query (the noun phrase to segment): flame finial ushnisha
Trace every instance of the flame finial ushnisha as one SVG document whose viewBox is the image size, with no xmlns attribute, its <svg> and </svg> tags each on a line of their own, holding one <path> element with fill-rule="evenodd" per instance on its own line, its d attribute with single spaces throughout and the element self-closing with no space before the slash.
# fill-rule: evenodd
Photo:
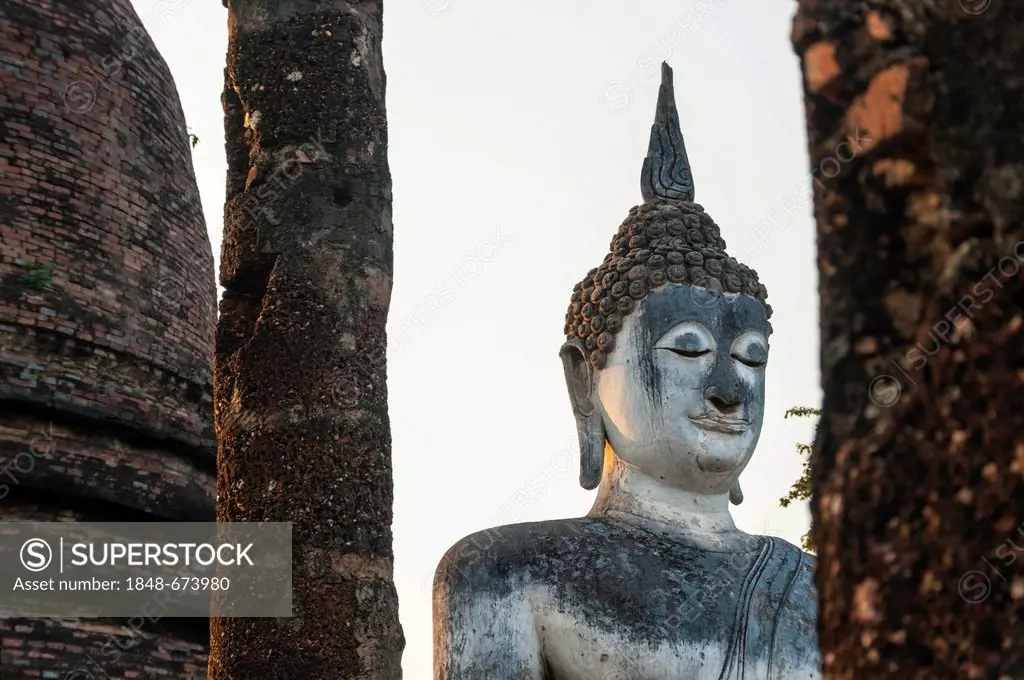
<svg viewBox="0 0 1024 680">
<path fill-rule="evenodd" d="M 648 154 L 644 161 L 641 176 L 641 190 L 644 202 L 652 202 L 659 198 L 690 202 L 694 201 L 694 186 L 692 174 L 686 151 L 675 100 L 672 68 L 666 63 L 662 63 L 662 81 L 659 91 L 655 120 L 652 126 Z"/>
</svg>

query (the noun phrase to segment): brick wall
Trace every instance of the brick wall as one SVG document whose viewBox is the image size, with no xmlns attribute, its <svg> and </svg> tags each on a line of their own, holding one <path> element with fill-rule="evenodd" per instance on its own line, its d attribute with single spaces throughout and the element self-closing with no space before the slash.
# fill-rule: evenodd
<svg viewBox="0 0 1024 680">
<path fill-rule="evenodd" d="M 0 379 L 0 396 L 61 406 L 71 405 L 138 422 L 195 445 L 196 438 L 212 441 L 212 412 L 205 401 L 210 390 L 215 308 L 213 262 L 195 182 L 187 134 L 176 91 L 168 71 L 127 0 L 6 0 L 2 12 L 11 20 L 0 23 L 0 85 L 5 95 L 0 105 L 0 322 L 5 332 L 23 335 L 42 348 L 34 361 L 7 358 Z M 160 399 L 151 394 L 152 385 L 124 385 L 122 377 L 109 375 L 120 363 L 138 365 L 155 381 L 194 386 L 185 414 L 180 399 Z M 54 356 L 76 356 L 101 351 L 110 353 L 70 377 L 65 366 L 39 360 Z"/>
<path fill-rule="evenodd" d="M 159 609 L 154 608 L 129 619 L 0 619 L 0 676 L 5 680 L 32 678 L 40 680 L 117 680 L 126 679 L 205 680 L 208 660 L 208 620 L 162 619 Z M 52 505 L 21 502 L 14 509 L 6 508 L 5 519 L 31 521 L 98 521 L 101 517 L 89 512 L 57 510 Z"/>
<path fill-rule="evenodd" d="M 128 0 L 1 0 L 0 5 L 0 265 L 0 472 L 0 518 L 213 519 L 215 442 L 211 395 L 216 299 L 213 259 L 198 197 L 187 130 L 171 75 Z M 125 622 L 0 620 L 0 677 L 60 678 L 88 666 L 87 651 L 119 639 L 117 660 L 104 672 L 112 678 L 205 676 L 204 624 L 158 624 L 137 635 Z M 168 0 L 170 10 L 188 0 Z"/>
</svg>

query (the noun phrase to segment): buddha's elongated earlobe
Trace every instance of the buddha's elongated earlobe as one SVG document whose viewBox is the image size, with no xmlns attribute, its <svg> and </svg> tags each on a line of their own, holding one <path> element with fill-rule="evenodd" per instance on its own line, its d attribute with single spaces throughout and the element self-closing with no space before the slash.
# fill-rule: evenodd
<svg viewBox="0 0 1024 680">
<path fill-rule="evenodd" d="M 743 493 L 741 489 L 740 484 L 738 480 L 736 480 L 731 488 L 729 497 L 732 504 L 737 505 L 741 504 L 743 501 Z"/>
<path fill-rule="evenodd" d="M 581 419 L 577 416 L 577 426 L 580 443 L 580 483 L 583 488 L 589 490 L 595 489 L 599 485 L 603 471 L 605 439 L 605 433 L 601 413 L 597 411 L 591 415 Z"/>
<path fill-rule="evenodd" d="M 582 346 L 578 343 L 571 341 L 564 343 L 560 351 L 568 390 L 576 422 L 580 448 L 580 485 L 587 490 L 595 489 L 600 481 L 603 469 L 605 435 L 602 416 L 593 399 L 593 389 L 594 369 L 585 356 Z"/>
</svg>

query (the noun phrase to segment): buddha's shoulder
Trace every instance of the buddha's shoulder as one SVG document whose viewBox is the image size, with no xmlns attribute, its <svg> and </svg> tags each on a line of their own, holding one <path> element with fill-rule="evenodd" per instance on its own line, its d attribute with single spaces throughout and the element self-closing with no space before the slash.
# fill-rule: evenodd
<svg viewBox="0 0 1024 680">
<path fill-rule="evenodd" d="M 809 553 L 783 539 L 776 537 L 772 537 L 773 549 L 781 554 L 785 558 L 796 562 L 796 572 L 794 580 L 794 591 L 810 591 L 811 597 L 814 598 L 814 572 L 816 564 L 815 557 Z"/>
<path fill-rule="evenodd" d="M 525 575 L 556 570 L 560 564 L 595 556 L 607 551 L 608 543 L 621 540 L 614 528 L 599 520 L 584 517 L 538 522 L 513 524 L 494 527 L 466 536 L 453 545 L 443 557 L 438 567 L 437 581 L 445 579 L 477 587 L 503 581 L 521 580 Z"/>
<path fill-rule="evenodd" d="M 800 568 L 800 578 L 806 578 L 809 574 L 812 578 L 815 565 L 815 559 L 813 555 L 804 551 L 802 549 L 780 537 L 772 536 L 771 538 L 773 551 L 778 553 L 786 558 L 795 559 L 799 562 Z"/>
<path fill-rule="evenodd" d="M 794 545 L 778 537 L 772 537 L 772 550 L 782 564 L 790 565 L 782 573 L 789 585 L 787 589 L 786 619 L 790 619 L 789 624 L 799 626 L 805 634 L 816 640 L 816 624 L 817 598 L 814 577 L 816 562 L 814 556 Z"/>
<path fill-rule="evenodd" d="M 779 630 L 777 656 L 780 667 L 780 677 L 806 677 L 802 669 L 820 668 L 817 628 L 817 598 L 814 577 L 816 562 L 812 555 L 777 537 L 772 537 L 773 549 L 783 563 L 790 566 L 780 574 L 787 584 L 785 601 L 778 615 L 777 623 Z M 785 672 L 786 668 L 796 669 L 791 672 Z"/>
</svg>

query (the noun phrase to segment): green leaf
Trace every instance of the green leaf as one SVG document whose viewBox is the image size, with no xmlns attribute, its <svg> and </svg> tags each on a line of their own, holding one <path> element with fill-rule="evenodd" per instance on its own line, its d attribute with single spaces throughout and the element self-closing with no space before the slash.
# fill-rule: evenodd
<svg viewBox="0 0 1024 680">
<path fill-rule="evenodd" d="M 18 283 L 32 289 L 39 291 L 43 290 L 52 280 L 52 273 L 55 265 L 53 263 L 47 264 L 36 262 L 32 262 L 22 265 L 26 272 L 17 279 Z"/>
<path fill-rule="evenodd" d="M 791 417 L 808 417 L 812 416 L 819 417 L 823 414 L 820 409 L 809 407 L 793 407 L 786 411 L 784 415 L 784 419 L 787 419 Z"/>
</svg>

